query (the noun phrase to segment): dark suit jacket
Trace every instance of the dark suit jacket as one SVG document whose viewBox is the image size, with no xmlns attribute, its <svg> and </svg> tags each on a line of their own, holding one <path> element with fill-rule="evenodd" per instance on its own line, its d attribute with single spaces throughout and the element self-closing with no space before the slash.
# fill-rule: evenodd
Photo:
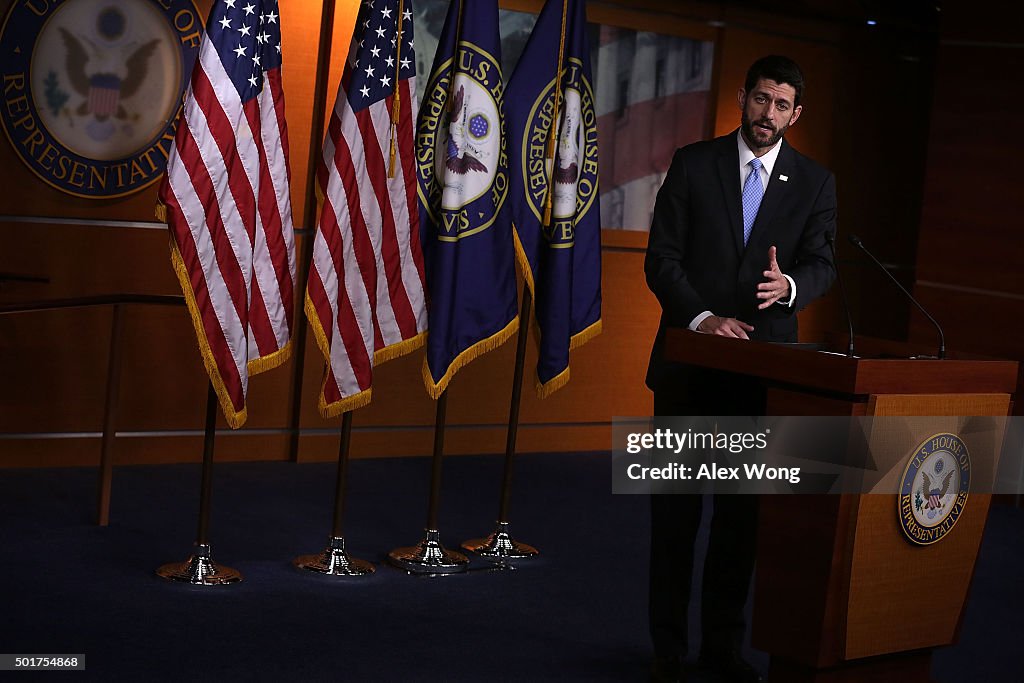
<svg viewBox="0 0 1024 683">
<path fill-rule="evenodd" d="M 664 362 L 662 349 L 666 327 L 685 327 L 705 309 L 719 316 L 734 317 L 755 327 L 750 338 L 769 341 L 797 341 L 796 312 L 826 292 L 834 277 L 830 250 L 825 238 L 826 231 L 834 234 L 836 217 L 835 178 L 828 170 L 793 149 L 784 139 L 747 246 L 743 246 L 739 157 L 735 132 L 713 140 L 695 143 L 677 150 L 657 198 L 645 261 L 646 281 L 663 308 L 647 374 L 647 385 L 652 389 L 668 377 L 676 381 L 682 368 Z M 780 269 L 795 280 L 797 296 L 792 308 L 778 304 L 758 311 L 757 289 L 768 266 L 768 249 L 774 244 Z"/>
</svg>

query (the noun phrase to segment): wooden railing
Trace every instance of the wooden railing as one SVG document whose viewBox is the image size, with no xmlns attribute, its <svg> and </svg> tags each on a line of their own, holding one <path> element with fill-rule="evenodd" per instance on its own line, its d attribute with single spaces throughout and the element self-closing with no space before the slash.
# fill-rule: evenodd
<svg viewBox="0 0 1024 683">
<path fill-rule="evenodd" d="M 128 305 L 184 306 L 185 301 L 182 295 L 161 295 L 117 293 L 107 295 L 23 302 L 14 304 L 0 304 L 0 315 L 33 313 L 40 311 L 102 306 L 113 306 L 107 374 L 97 501 L 97 525 L 104 526 L 108 525 L 112 480 L 112 452 L 115 433 L 115 421 L 119 397 L 124 307 Z M 0 272 L 0 280 L 46 282 L 46 278 L 32 278 L 25 276 L 8 276 Z"/>
</svg>

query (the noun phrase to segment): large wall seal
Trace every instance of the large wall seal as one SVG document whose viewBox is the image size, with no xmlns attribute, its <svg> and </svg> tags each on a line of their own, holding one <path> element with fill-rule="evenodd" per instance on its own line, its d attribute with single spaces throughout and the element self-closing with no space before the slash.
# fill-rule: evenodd
<svg viewBox="0 0 1024 683">
<path fill-rule="evenodd" d="M 174 137 L 174 128 L 202 35 L 202 20 L 196 6 L 189 0 L 20 0 L 12 4 L 0 33 L 0 71 L 3 81 L 2 123 L 5 133 L 22 161 L 44 182 L 71 195 L 89 198 L 113 198 L 133 193 L 155 182 L 163 174 Z"/>
</svg>

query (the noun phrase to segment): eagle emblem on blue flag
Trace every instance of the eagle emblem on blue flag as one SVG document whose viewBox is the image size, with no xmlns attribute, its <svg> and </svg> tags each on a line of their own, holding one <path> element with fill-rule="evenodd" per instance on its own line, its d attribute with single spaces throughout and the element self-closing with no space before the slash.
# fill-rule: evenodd
<svg viewBox="0 0 1024 683">
<path fill-rule="evenodd" d="M 550 247 L 565 248 L 573 245 L 576 224 L 585 220 L 593 207 L 598 188 L 598 142 L 597 117 L 591 83 L 578 58 L 570 58 L 566 66 L 559 112 L 555 159 L 546 158 L 545 147 L 541 144 L 552 125 L 555 107 L 555 80 L 551 80 L 536 99 L 528 117 L 520 166 L 530 210 L 538 222 Z M 542 217 L 546 196 L 549 190 L 552 194 L 552 222 L 545 226 Z"/>
<path fill-rule="evenodd" d="M 518 328 L 514 241 L 507 209 L 509 182 L 497 0 L 451 0 L 419 114 L 416 137 L 416 168 L 426 283 L 429 294 L 429 328 L 423 376 L 426 389 L 434 399 L 441 397 L 458 369 L 508 340 Z"/>
<path fill-rule="evenodd" d="M 456 71 L 454 86 L 451 81 L 453 61 L 447 61 L 434 72 L 427 86 L 418 135 L 418 160 L 419 190 L 422 204 L 441 227 L 440 241 L 456 240 L 489 228 L 506 198 L 508 186 L 505 140 L 502 135 L 498 102 L 503 87 L 499 66 L 494 57 L 468 42 L 460 44 L 460 69 Z M 487 211 L 475 211 L 466 209 L 481 199 L 489 199 Z"/>
<path fill-rule="evenodd" d="M 512 160 L 510 202 L 519 264 L 527 287 L 534 295 L 536 328 L 539 334 L 536 386 L 539 395 L 544 398 L 568 384 L 570 352 L 601 332 L 601 224 L 599 192 L 598 132 L 584 0 L 546 0 L 508 87 L 507 113 Z"/>
<path fill-rule="evenodd" d="M 444 167 L 457 175 L 464 175 L 470 172 L 488 173 L 488 169 L 479 158 L 487 153 L 480 149 L 478 142 L 487 138 L 490 130 L 488 119 L 483 113 L 475 112 L 467 122 L 468 109 L 465 99 L 465 84 L 460 84 L 448 117 L 448 129 L 441 128 L 442 138 L 447 137 L 447 153 L 444 158 Z M 461 197 L 449 197 L 449 204 L 454 198 L 455 206 L 447 206 L 443 197 L 442 204 L 446 208 L 459 208 L 463 205 L 458 202 Z M 438 154 L 438 164 L 443 158 Z M 443 171 L 437 174 L 443 177 Z"/>
</svg>

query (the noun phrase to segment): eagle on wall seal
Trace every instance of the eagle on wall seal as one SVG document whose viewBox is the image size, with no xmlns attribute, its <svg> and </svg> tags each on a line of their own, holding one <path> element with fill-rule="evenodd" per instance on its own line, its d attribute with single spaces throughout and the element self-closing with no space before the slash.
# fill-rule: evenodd
<svg viewBox="0 0 1024 683">
<path fill-rule="evenodd" d="M 158 39 L 151 40 L 134 49 L 123 63 L 123 77 L 115 66 L 120 60 L 108 50 L 104 50 L 86 38 L 81 40 L 62 26 L 60 32 L 67 50 L 66 63 L 66 73 L 73 89 L 85 99 L 74 111 L 76 116 L 92 118 L 85 126 L 90 136 L 97 140 L 108 139 L 117 130 L 110 120 L 111 116 L 120 121 L 132 120 L 139 115 L 130 116 L 123 103 L 124 99 L 133 97 L 147 76 L 147 62 L 160 43 Z"/>
</svg>

